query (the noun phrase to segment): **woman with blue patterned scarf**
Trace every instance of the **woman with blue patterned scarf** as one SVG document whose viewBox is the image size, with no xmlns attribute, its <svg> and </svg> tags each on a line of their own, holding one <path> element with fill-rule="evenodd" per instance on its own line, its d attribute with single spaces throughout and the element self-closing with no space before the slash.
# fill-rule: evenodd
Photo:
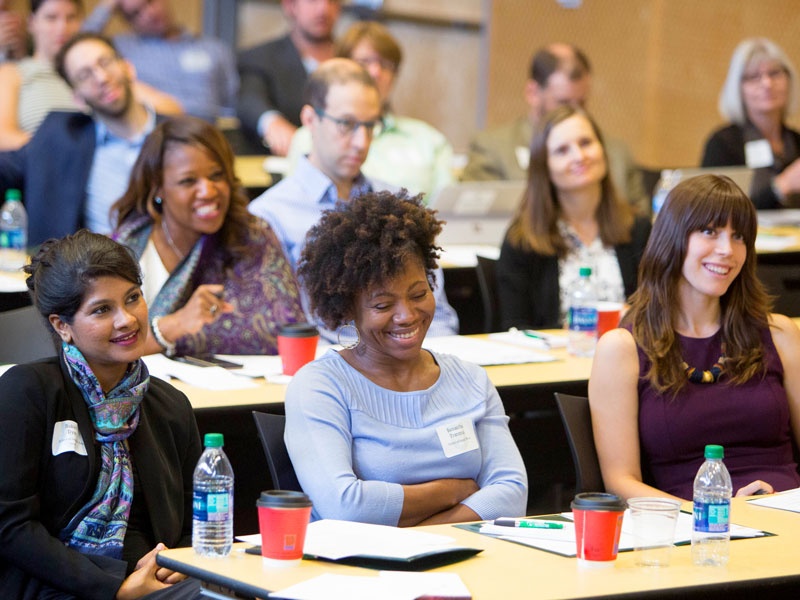
<svg viewBox="0 0 800 600">
<path fill-rule="evenodd" d="M 141 274 L 130 250 L 105 237 L 84 230 L 63 239 L 47 241 L 25 269 L 32 300 L 60 343 L 56 357 L 11 368 L 0 379 L 0 540 L 0 598 L 81 598 L 96 599 L 156 597 L 189 598 L 197 594 L 197 583 L 155 564 L 156 552 L 170 546 L 190 545 L 192 473 L 202 447 L 191 406 L 185 396 L 163 381 L 150 377 L 141 358 L 148 333 L 147 306 L 141 295 Z"/>
</svg>

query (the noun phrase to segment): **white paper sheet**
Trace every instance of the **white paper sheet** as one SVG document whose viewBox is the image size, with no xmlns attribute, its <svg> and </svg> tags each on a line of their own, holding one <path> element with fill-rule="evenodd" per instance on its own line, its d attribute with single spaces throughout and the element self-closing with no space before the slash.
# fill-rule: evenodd
<svg viewBox="0 0 800 600">
<path fill-rule="evenodd" d="M 481 527 L 481 533 L 493 534 L 494 529 L 498 530 L 500 539 L 517 542 L 521 544 L 571 557 L 576 556 L 575 527 L 570 523 L 566 528 L 558 530 L 538 529 L 512 529 L 513 533 L 508 535 L 502 535 L 505 531 L 512 528 L 490 526 L 485 525 Z M 681 512 L 678 517 L 674 539 L 675 544 L 690 542 L 693 528 L 693 514 Z M 633 550 L 635 546 L 633 532 L 633 525 L 629 510 L 625 510 L 618 548 L 621 551 Z M 763 531 L 738 525 L 731 523 L 731 537 L 744 538 L 758 537 L 766 535 Z M 560 515 L 572 521 L 574 515 L 570 512 L 565 512 Z"/>
<path fill-rule="evenodd" d="M 549 355 L 513 345 L 460 336 L 443 336 L 439 337 L 426 338 L 423 343 L 423 347 L 440 353 L 454 355 L 463 360 L 484 366 L 497 365 L 534 363 L 555 361 L 556 359 Z"/>
<path fill-rule="evenodd" d="M 556 335 L 540 331 L 528 330 L 537 338 L 526 334 L 522 331 L 513 328 L 506 332 L 491 333 L 488 337 L 492 340 L 499 342 L 517 345 L 538 350 L 548 350 L 556 348 L 565 348 L 567 345 L 567 334 L 561 335 Z"/>
<path fill-rule="evenodd" d="M 0 365 L 0 376 L 1 376 L 9 369 L 14 366 L 16 366 L 13 364 L 3 364 L 5 365 Z"/>
<path fill-rule="evenodd" d="M 499 259 L 500 250 L 498 247 L 489 245 L 447 245 L 443 247 L 440 259 L 440 263 L 451 265 L 458 267 L 473 267 L 477 265 L 477 256 L 483 256 L 495 260 Z"/>
<path fill-rule="evenodd" d="M 24 292 L 28 291 L 27 285 L 23 279 L 13 277 L 0 273 L 0 293 Z"/>
<path fill-rule="evenodd" d="M 253 388 L 259 387 L 247 378 L 238 376 L 221 367 L 199 367 L 172 360 L 161 354 L 155 354 L 142 357 L 152 375 L 164 378 L 173 377 L 199 388 L 218 391 Z"/>
<path fill-rule="evenodd" d="M 325 574 L 276 592 L 271 593 L 270 597 L 294 600 L 340 599 L 345 600 L 373 600 L 377 598 L 388 600 L 412 600 L 424 596 L 448 598 L 470 599 L 471 595 L 458 574 L 450 573 L 423 573 L 382 571 L 376 576 L 353 576 Z"/>
<path fill-rule="evenodd" d="M 378 525 L 326 519 L 309 524 L 305 540 L 304 553 L 315 555 L 335 560 L 346 557 L 360 555 L 404 559 L 428 552 L 446 549 L 453 546 L 455 540 L 450 537 L 408 529 Z"/>
<path fill-rule="evenodd" d="M 794 246 L 796 244 L 796 240 L 795 236 L 766 234 L 758 234 L 754 244 L 757 251 L 780 251 L 786 248 Z"/>
<path fill-rule="evenodd" d="M 764 497 L 758 497 L 748 501 L 750 504 L 795 512 L 800 512 L 800 488 L 791 490 L 785 491 L 772 496 Z"/>
</svg>

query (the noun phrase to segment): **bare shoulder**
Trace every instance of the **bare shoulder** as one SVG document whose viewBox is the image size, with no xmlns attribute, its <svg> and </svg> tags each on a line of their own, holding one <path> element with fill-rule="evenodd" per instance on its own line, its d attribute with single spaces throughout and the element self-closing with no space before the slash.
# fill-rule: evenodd
<svg viewBox="0 0 800 600">
<path fill-rule="evenodd" d="M 773 313 L 769 315 L 768 320 L 773 341 L 777 350 L 781 356 L 788 353 L 800 353 L 800 330 L 795 322 L 787 316 Z"/>
<path fill-rule="evenodd" d="M 0 82 L 5 86 L 9 85 L 18 86 L 20 81 L 20 75 L 19 70 L 14 62 L 8 62 L 4 63 L 0 63 Z"/>
<path fill-rule="evenodd" d="M 598 342 L 595 354 L 595 359 L 607 360 L 608 359 L 620 359 L 625 360 L 633 358 L 638 360 L 637 350 L 635 341 L 631 332 L 626 329 L 619 328 L 610 331 L 603 335 Z"/>
</svg>

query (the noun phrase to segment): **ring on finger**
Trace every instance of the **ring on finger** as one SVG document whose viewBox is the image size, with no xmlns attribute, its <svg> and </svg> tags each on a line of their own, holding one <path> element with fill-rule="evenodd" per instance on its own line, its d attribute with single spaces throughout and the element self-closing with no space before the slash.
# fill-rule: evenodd
<svg viewBox="0 0 800 600">
<path fill-rule="evenodd" d="M 218 307 L 216 304 L 212 304 L 209 310 L 211 314 L 211 315 L 215 315 L 218 309 Z"/>
</svg>

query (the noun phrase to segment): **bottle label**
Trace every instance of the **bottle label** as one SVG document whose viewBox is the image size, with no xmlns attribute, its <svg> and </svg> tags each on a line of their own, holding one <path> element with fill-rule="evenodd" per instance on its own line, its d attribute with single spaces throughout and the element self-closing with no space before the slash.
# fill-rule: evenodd
<svg viewBox="0 0 800 600">
<path fill-rule="evenodd" d="M 24 230 L 20 228 L 16 229 L 6 230 L 0 231 L 0 249 L 5 249 L 24 250 L 26 243 Z"/>
<path fill-rule="evenodd" d="M 729 531 L 730 500 L 720 503 L 707 503 L 695 500 L 693 505 L 694 525 L 694 530 L 699 532 L 718 533 L 724 533 Z"/>
<path fill-rule="evenodd" d="M 569 330 L 576 331 L 593 332 L 597 330 L 598 316 L 597 308 L 593 307 L 582 306 L 580 307 L 570 307 L 569 312 Z"/>
<path fill-rule="evenodd" d="M 195 490 L 193 493 L 193 519 L 197 521 L 226 521 L 230 519 L 230 509 L 231 505 L 229 492 L 214 493 Z"/>
</svg>

